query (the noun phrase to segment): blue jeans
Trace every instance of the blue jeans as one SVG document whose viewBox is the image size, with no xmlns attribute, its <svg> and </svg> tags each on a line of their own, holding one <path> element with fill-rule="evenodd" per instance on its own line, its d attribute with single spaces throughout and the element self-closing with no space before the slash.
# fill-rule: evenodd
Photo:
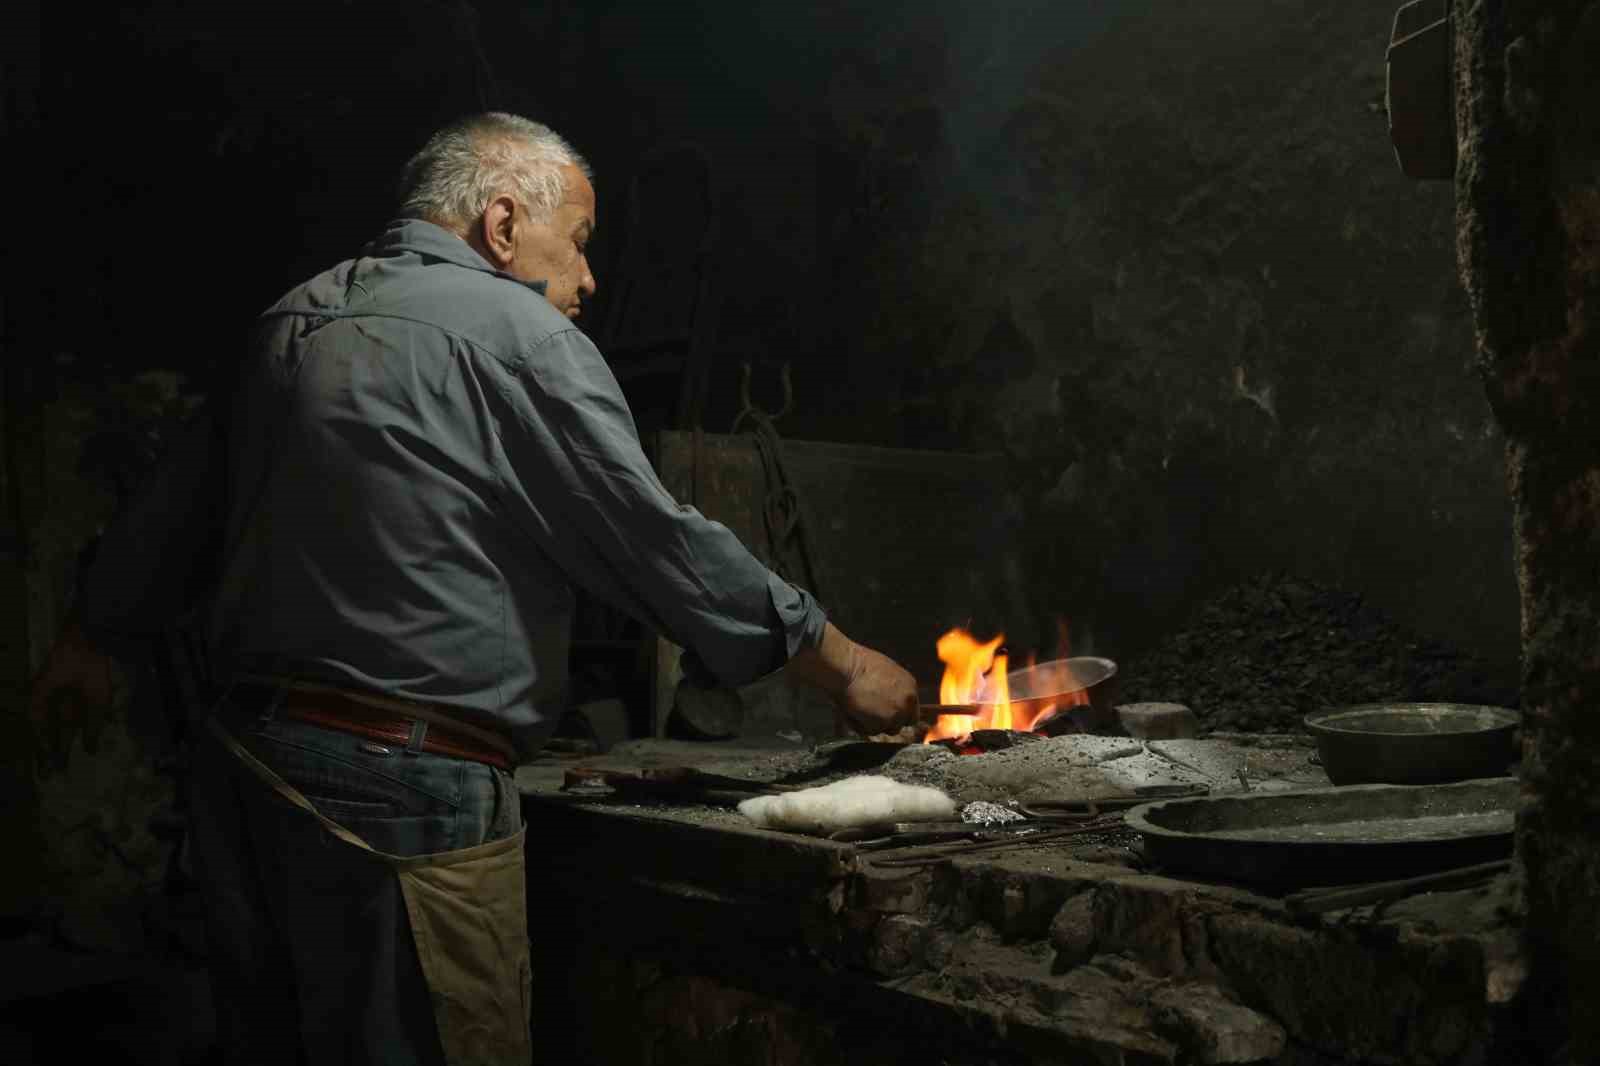
<svg viewBox="0 0 1600 1066">
<path fill-rule="evenodd" d="M 194 760 L 192 804 L 193 858 L 206 903 L 210 961 L 222 1043 L 227 1063 L 383 1064 L 389 1066 L 443 1063 L 433 1012 L 396 875 L 386 863 L 334 838 L 307 814 L 282 799 L 204 729 Z M 349 829 L 378 851 L 405 856 L 457 850 L 516 834 L 521 825 L 520 802 L 511 775 L 481 763 L 372 743 L 354 735 L 274 716 L 269 691 L 252 689 L 231 694 L 217 711 L 219 722 L 250 752 L 305 795 L 325 816 Z"/>
</svg>

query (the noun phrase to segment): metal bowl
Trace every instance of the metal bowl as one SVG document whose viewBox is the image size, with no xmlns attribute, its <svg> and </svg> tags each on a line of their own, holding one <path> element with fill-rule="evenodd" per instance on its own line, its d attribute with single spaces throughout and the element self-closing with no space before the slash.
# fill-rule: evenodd
<svg viewBox="0 0 1600 1066">
<path fill-rule="evenodd" d="M 1114 709 L 1117 699 L 1117 664 L 1108 658 L 1083 656 L 1050 661 L 1007 673 L 1007 685 L 1014 708 L 1021 707 L 1031 719 L 1055 707 L 1048 716 L 1036 722 L 1034 728 L 1041 731 L 1046 723 L 1052 723 L 1050 733 L 1116 733 L 1118 719 Z M 1076 704 L 1066 702 L 1077 693 L 1087 702 Z"/>
<path fill-rule="evenodd" d="M 1162 800 L 1126 811 L 1125 823 L 1143 835 L 1146 859 L 1163 869 L 1225 880 L 1261 883 L 1277 888 L 1403 878 L 1443 869 L 1498 860 L 1510 854 L 1517 802 L 1517 781 L 1503 777 L 1429 786 L 1366 785 Z"/>
<path fill-rule="evenodd" d="M 1314 712 L 1304 717 L 1305 728 L 1315 737 L 1324 770 L 1335 785 L 1376 783 L 1431 784 L 1508 775 L 1517 758 L 1516 733 L 1521 718 L 1517 711 L 1501 707 L 1448 703 L 1377 703 Z"/>
</svg>

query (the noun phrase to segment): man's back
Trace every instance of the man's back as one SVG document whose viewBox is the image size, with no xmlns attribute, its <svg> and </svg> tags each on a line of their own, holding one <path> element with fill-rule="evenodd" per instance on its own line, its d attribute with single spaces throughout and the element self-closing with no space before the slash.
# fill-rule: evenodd
<svg viewBox="0 0 1600 1066">
<path fill-rule="evenodd" d="M 293 290 L 261 318 L 234 421 L 228 550 L 213 639 L 227 669 L 337 681 L 459 709 L 468 720 L 512 732 L 520 746 L 533 744 L 542 730 L 535 703 L 562 683 L 571 595 L 566 578 L 529 535 L 526 523 L 541 521 L 509 481 L 500 432 L 505 421 L 525 418 L 514 399 L 529 362 L 553 334 L 574 328 L 531 287 L 492 271 L 464 241 L 426 222 L 408 221 L 392 225 L 362 258 L 343 263 Z M 590 372 L 607 373 L 597 355 Z"/>
</svg>

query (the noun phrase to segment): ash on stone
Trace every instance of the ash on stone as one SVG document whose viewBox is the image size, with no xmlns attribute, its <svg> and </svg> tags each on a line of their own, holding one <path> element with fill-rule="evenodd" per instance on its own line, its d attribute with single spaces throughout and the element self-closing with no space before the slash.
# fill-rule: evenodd
<svg viewBox="0 0 1600 1066">
<path fill-rule="evenodd" d="M 966 805 L 961 812 L 961 820 L 965 823 L 987 826 L 1023 820 L 1025 816 L 1018 811 L 1004 805 L 985 801 L 975 801 Z"/>
</svg>

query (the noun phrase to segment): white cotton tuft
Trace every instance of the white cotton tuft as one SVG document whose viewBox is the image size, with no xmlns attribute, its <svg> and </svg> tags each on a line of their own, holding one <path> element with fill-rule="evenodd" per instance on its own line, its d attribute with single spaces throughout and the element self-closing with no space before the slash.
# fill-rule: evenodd
<svg viewBox="0 0 1600 1066">
<path fill-rule="evenodd" d="M 761 826 L 815 833 L 828 833 L 839 829 L 883 823 L 946 820 L 953 819 L 956 805 L 946 794 L 934 788 L 903 784 L 881 776 L 857 776 L 826 785 L 787 793 L 752 798 L 737 805 L 740 813 Z"/>
</svg>

